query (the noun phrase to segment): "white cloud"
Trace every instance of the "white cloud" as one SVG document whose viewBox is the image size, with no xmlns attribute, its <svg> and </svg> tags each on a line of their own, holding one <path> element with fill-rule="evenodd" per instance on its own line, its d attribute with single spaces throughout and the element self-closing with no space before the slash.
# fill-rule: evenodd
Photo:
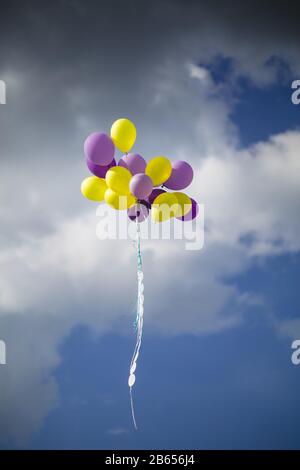
<svg viewBox="0 0 300 470">
<path fill-rule="evenodd" d="M 204 67 L 198 66 L 192 63 L 188 63 L 188 68 L 190 75 L 191 78 L 195 78 L 203 82 L 208 82 L 211 84 L 213 84 L 212 80 L 211 80 L 209 71 Z"/>
<path fill-rule="evenodd" d="M 299 250 L 300 244 L 298 235 L 300 227 L 298 214 L 299 210 L 300 184 L 300 161 L 298 153 L 300 142 L 300 131 L 291 131 L 272 137 L 268 142 L 260 143 L 247 150 L 237 152 L 233 151 L 231 156 L 224 158 L 211 157 L 204 160 L 197 177 L 199 184 L 199 195 L 205 203 L 207 220 L 209 231 L 208 240 L 213 240 L 232 245 L 239 244 L 243 236 L 250 235 L 252 240 L 245 248 L 249 255 L 266 255 Z"/>
<path fill-rule="evenodd" d="M 268 142 L 259 144 L 248 150 L 239 152 L 232 149 L 231 157 L 219 158 L 213 156 L 203 160 L 198 168 L 191 194 L 197 195 L 198 200 L 205 204 L 207 229 L 204 251 L 187 253 L 181 243 L 155 241 L 145 243 L 145 276 L 150 280 L 147 289 L 150 309 L 149 322 L 165 331 L 190 332 L 212 331 L 237 321 L 237 311 L 228 319 L 222 317 L 223 307 L 240 296 L 233 287 L 224 283 L 224 279 L 245 269 L 251 257 L 299 250 L 299 220 L 297 216 L 297 203 L 299 199 L 300 175 L 297 149 L 300 144 L 300 132 L 290 132 L 274 137 Z M 97 220 L 93 212 L 86 215 L 74 216 L 58 224 L 50 233 L 27 237 L 17 244 L 0 252 L 2 271 L 0 278 L 0 304 L 4 312 L 28 312 L 39 314 L 69 314 L 78 305 L 84 306 L 84 298 L 93 299 L 88 306 L 94 320 L 96 296 L 101 288 L 101 324 L 105 327 L 130 308 L 130 294 L 134 296 L 135 284 L 135 267 L 134 254 L 129 241 L 99 241 L 95 235 Z M 181 293 L 183 311 L 186 298 L 190 313 L 174 315 L 172 304 L 168 307 L 170 297 L 177 296 Z M 89 322 L 89 312 L 83 311 L 81 320 Z M 186 272 L 191 272 L 194 278 L 186 280 Z M 113 299 L 116 287 L 121 295 Z M 176 272 L 171 268 L 175 262 L 177 267 Z M 181 305 L 180 295 L 175 305 Z M 161 301 L 157 306 L 157 295 Z M 173 288 L 180 285 L 181 290 Z"/>
<path fill-rule="evenodd" d="M 115 317 L 111 312 L 113 308 L 109 298 L 116 284 L 124 292 L 126 300 L 135 290 L 134 256 L 125 244 L 118 242 L 102 243 L 94 237 L 96 220 L 84 214 L 92 212 L 92 205 L 83 200 L 79 192 L 80 179 L 86 174 L 82 153 L 77 149 L 76 158 L 52 159 L 52 140 L 46 142 L 42 153 L 43 161 L 41 166 L 41 155 L 33 148 L 33 155 L 25 154 L 26 164 L 21 173 L 15 160 L 5 164 L 3 170 L 6 183 L 1 188 L 2 202 L 2 219 L 7 227 L 3 234 L 4 247 L 0 254 L 4 273 L 0 277 L 0 300 L 4 312 L 43 313 L 46 305 L 47 313 L 68 314 L 91 294 L 94 301 L 99 288 L 99 278 L 104 293 L 100 308 L 109 306 L 108 318 L 111 323 Z M 222 149 L 222 156 L 231 151 L 236 139 L 236 132 L 228 117 L 230 106 L 219 95 L 217 89 L 211 93 L 210 87 L 198 80 L 191 79 L 186 64 L 169 61 L 154 70 L 154 79 L 143 81 L 143 104 L 158 118 L 150 123 L 142 112 L 137 151 L 144 148 L 146 158 L 166 150 L 168 155 L 180 158 L 184 154 L 189 161 L 194 160 L 195 167 L 199 166 L 199 157 L 203 158 Z M 237 320 L 234 315 L 229 321 L 221 317 L 222 306 L 235 296 L 235 290 L 220 281 L 213 270 L 207 270 L 202 282 L 212 283 L 203 290 L 202 306 L 207 302 L 207 309 L 195 316 L 199 319 L 196 330 L 202 332 L 201 318 L 203 318 L 203 331 L 213 331 Z M 174 261 L 180 260 L 182 271 L 178 271 L 179 280 L 187 266 L 182 246 L 164 244 L 162 250 L 158 243 L 148 246 L 155 258 L 149 257 L 148 271 L 153 282 L 153 289 L 159 293 L 161 305 L 168 304 L 169 290 L 162 288 L 166 279 L 173 280 L 168 271 L 160 269 L 161 275 L 156 273 L 157 265 L 151 261 L 162 255 L 168 270 Z M 195 258 L 205 265 L 206 256 L 219 274 L 222 270 L 222 258 L 214 260 L 213 250 L 188 257 L 192 266 Z M 153 294 L 152 323 L 159 329 L 170 330 L 170 323 L 162 321 L 156 303 L 157 296 Z M 181 326 L 187 331 L 195 331 L 194 320 L 182 322 L 180 318 L 173 323 L 172 331 L 179 333 Z M 186 291 L 197 311 L 197 300 L 187 284 Z M 163 97 L 163 103 L 158 103 L 153 107 L 153 100 L 159 92 Z M 85 321 L 89 322 L 94 310 L 91 306 L 89 315 L 83 314 Z M 12 173 L 17 191 L 10 191 Z M 117 299 L 114 298 L 117 317 L 119 312 Z M 203 203 L 202 191 L 200 187 L 199 200 Z M 106 314 L 102 314 L 101 324 L 105 323 Z M 222 257 L 227 255 L 225 246 L 222 250 Z M 123 302 L 122 316 L 127 306 Z M 188 108 L 190 119 L 185 119 Z M 208 271 L 212 271 L 208 282 Z M 128 273 L 127 264 L 132 267 Z M 124 269 L 127 274 L 124 281 Z M 88 93 L 84 95 L 88 101 Z M 195 263 L 193 269 L 197 271 Z"/>
</svg>

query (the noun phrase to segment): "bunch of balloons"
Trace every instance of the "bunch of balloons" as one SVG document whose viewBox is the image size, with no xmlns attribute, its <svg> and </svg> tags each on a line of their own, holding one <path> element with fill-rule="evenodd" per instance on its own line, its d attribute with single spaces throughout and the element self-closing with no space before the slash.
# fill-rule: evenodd
<svg viewBox="0 0 300 470">
<path fill-rule="evenodd" d="M 111 127 L 110 136 L 104 133 L 95 132 L 86 138 L 84 148 L 87 165 L 93 176 L 86 177 L 81 185 L 81 192 L 88 199 L 99 202 L 104 201 L 116 210 L 127 210 L 129 220 L 136 220 L 137 232 L 136 248 L 137 254 L 137 269 L 138 283 L 137 314 L 134 322 L 137 334 L 136 343 L 130 365 L 128 383 L 130 391 L 131 408 L 134 425 L 137 430 L 132 394 L 132 388 L 136 379 L 135 375 L 142 339 L 144 311 L 144 278 L 140 245 L 140 228 L 139 223 L 145 221 L 150 211 L 153 222 L 162 222 L 174 217 L 184 222 L 192 220 L 198 215 L 199 210 L 197 202 L 181 191 L 191 183 L 193 178 L 193 170 L 189 163 L 180 160 L 172 162 L 164 156 L 156 156 L 147 163 L 141 155 L 136 153 L 128 153 L 132 148 L 136 139 L 136 129 L 134 125 L 129 119 L 122 118 L 115 121 Z M 115 158 L 115 146 L 124 153 L 117 164 Z"/>
<path fill-rule="evenodd" d="M 88 199 L 99 202 L 104 201 L 110 206 L 117 210 L 127 210 L 129 219 L 143 222 L 148 216 L 150 211 L 153 222 L 162 222 L 174 217 L 184 222 L 192 220 L 198 215 L 199 210 L 197 202 L 181 191 L 191 184 L 193 177 L 193 170 L 190 164 L 181 160 L 172 162 L 164 156 L 156 156 L 147 163 L 139 153 L 128 153 L 132 148 L 136 139 L 136 129 L 133 123 L 127 118 L 120 118 L 113 123 L 110 132 L 110 136 L 104 133 L 96 132 L 88 136 L 84 144 L 84 149 L 87 165 L 93 176 L 86 177 L 81 185 L 81 192 Z M 117 163 L 115 159 L 115 150 L 116 146 L 124 154 Z"/>
</svg>

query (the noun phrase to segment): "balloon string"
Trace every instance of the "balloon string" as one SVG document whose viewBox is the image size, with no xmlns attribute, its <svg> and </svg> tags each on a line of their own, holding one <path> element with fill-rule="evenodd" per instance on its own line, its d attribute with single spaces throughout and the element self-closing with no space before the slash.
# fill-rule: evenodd
<svg viewBox="0 0 300 470">
<path fill-rule="evenodd" d="M 134 408 L 132 392 L 132 387 L 130 387 L 130 395 L 131 409 L 132 417 L 135 429 L 137 430 L 137 426 L 135 417 Z"/>
<path fill-rule="evenodd" d="M 130 374 L 128 379 L 128 383 L 130 390 L 130 397 L 131 409 L 132 417 L 135 429 L 137 429 L 137 426 L 135 417 L 133 399 L 132 392 L 132 388 L 135 382 L 135 371 L 137 366 L 137 362 L 142 341 L 143 325 L 144 301 L 144 294 L 143 296 L 144 289 L 143 278 L 142 261 L 140 245 L 140 227 L 138 221 L 136 217 L 136 240 L 137 264 L 138 289 L 137 308 L 137 313 L 136 318 L 134 324 L 137 331 L 136 343 L 135 346 L 130 365 Z"/>
</svg>

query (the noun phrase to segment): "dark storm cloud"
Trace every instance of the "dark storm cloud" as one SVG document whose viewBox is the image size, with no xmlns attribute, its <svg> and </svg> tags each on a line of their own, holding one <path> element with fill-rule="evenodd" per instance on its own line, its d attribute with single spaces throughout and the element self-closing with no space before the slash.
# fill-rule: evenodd
<svg viewBox="0 0 300 470">
<path fill-rule="evenodd" d="M 270 82 L 276 75 L 276 64 L 267 62 L 277 54 L 293 68 L 297 69 L 299 42 L 298 22 L 299 14 L 295 5 L 288 6 L 272 2 L 252 2 L 248 4 L 236 2 L 158 1 L 150 2 L 113 0 L 109 1 L 88 1 L 70 0 L 47 2 L 13 0 L 1 7 L 0 30 L 0 76 L 8 82 L 6 116 L 1 116 L 1 129 L 10 128 L 14 123 L 14 131 L 2 132 L 2 150 L 19 155 L 31 146 L 33 133 L 35 146 L 41 151 L 51 142 L 52 158 L 62 158 L 62 152 L 73 156 L 86 134 L 86 130 L 78 133 L 74 121 L 78 114 L 83 115 L 102 128 L 116 116 L 126 114 L 139 120 L 141 128 L 153 125 L 152 110 L 153 94 L 152 85 L 160 79 L 159 70 L 169 63 L 182 65 L 186 61 L 209 63 L 218 55 L 229 57 L 233 62 L 232 76 L 241 74 L 262 84 Z M 19 85 L 14 87 L 12 75 L 18 77 Z M 69 134 L 73 136 L 72 141 L 68 139 Z"/>
<path fill-rule="evenodd" d="M 258 1 L 249 3 L 222 1 L 190 1 L 182 0 L 143 2 L 137 0 L 125 1 L 120 0 L 100 1 L 61 0 L 52 2 L 24 1 L 13 0 L 1 7 L 1 41 L 2 63 L 17 60 L 21 62 L 31 59 L 46 67 L 63 65 L 67 62 L 80 68 L 89 57 L 94 57 L 100 65 L 102 56 L 108 59 L 126 74 L 128 61 L 137 64 L 144 62 L 156 53 L 156 48 L 162 48 L 173 45 L 177 47 L 176 39 L 181 36 L 189 37 L 195 34 L 200 39 L 206 39 L 207 46 L 216 52 L 224 48 L 224 41 L 238 41 L 237 46 L 251 45 L 263 47 L 270 42 L 275 46 L 280 43 L 293 48 L 299 46 L 299 9 L 296 2 L 290 3 Z"/>
</svg>

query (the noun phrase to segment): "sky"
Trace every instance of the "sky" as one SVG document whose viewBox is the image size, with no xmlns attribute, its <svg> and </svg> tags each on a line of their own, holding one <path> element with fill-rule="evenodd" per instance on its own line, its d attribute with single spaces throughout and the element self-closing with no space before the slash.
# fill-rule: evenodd
<svg viewBox="0 0 300 470">
<path fill-rule="evenodd" d="M 0 339 L 6 341 L 7 365 L 0 365 L 0 449 L 299 449 L 299 425 L 300 367 L 291 363 L 292 341 L 300 338 L 300 301 L 298 283 L 300 272 L 299 210 L 300 182 L 300 107 L 291 102 L 291 82 L 300 78 L 300 58 L 299 13 L 296 7 L 278 2 L 225 2 L 181 0 L 131 1 L 58 0 L 50 2 L 12 0 L 0 9 L 0 79 L 6 82 L 6 104 L 0 104 Z M 80 195 L 80 182 L 88 175 L 83 152 L 83 141 L 94 131 L 108 132 L 114 119 L 125 116 L 133 120 L 138 130 L 134 149 L 148 160 L 158 154 L 190 162 L 195 170 L 190 192 L 205 208 L 205 243 L 201 251 L 187 251 L 179 241 L 146 240 L 142 243 L 145 289 L 145 317 L 143 342 L 134 392 L 138 431 L 132 425 L 127 381 L 129 364 L 135 340 L 133 326 L 137 282 L 135 253 L 129 240 L 99 240 L 96 236 L 96 207 Z"/>
</svg>

